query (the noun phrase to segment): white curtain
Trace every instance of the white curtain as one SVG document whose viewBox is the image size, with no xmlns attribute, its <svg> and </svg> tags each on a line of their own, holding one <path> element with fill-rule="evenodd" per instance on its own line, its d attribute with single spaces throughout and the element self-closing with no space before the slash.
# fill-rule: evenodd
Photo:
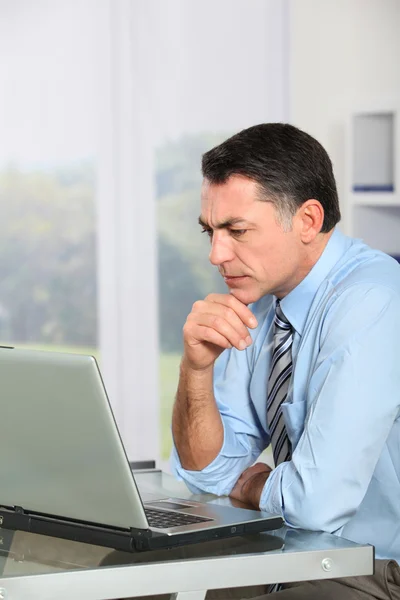
<svg viewBox="0 0 400 600">
<path fill-rule="evenodd" d="M 156 149 L 167 143 L 178 143 L 182 136 L 208 135 L 230 133 L 259 122 L 287 120 L 288 93 L 287 40 L 287 3 L 270 0 L 142 0 L 103 0 L 99 41 L 101 81 L 100 157 L 98 198 L 99 212 L 99 273 L 101 350 L 105 375 L 129 455 L 136 459 L 160 458 L 159 424 L 160 414 L 159 399 L 165 384 L 162 378 L 158 386 L 159 330 L 157 303 L 165 302 L 162 290 L 157 298 L 157 214 L 155 205 L 156 187 Z M 177 219 L 175 223 L 177 236 L 188 224 Z"/>
</svg>

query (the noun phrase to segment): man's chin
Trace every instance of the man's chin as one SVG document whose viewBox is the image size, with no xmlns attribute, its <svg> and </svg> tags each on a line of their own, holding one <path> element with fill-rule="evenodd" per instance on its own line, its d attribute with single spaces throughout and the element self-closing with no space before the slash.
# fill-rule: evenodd
<svg viewBox="0 0 400 600">
<path fill-rule="evenodd" d="M 261 295 L 256 293 L 253 291 L 236 288 L 237 289 L 230 289 L 230 294 L 236 298 L 241 302 L 246 305 L 248 305 L 253 303 L 260 299 Z"/>
</svg>

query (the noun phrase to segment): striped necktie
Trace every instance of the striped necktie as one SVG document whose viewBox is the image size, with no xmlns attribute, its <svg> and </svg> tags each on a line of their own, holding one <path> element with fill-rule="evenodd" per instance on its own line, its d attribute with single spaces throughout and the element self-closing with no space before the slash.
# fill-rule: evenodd
<svg viewBox="0 0 400 600">
<path fill-rule="evenodd" d="M 274 348 L 272 357 L 270 373 L 268 381 L 267 412 L 267 420 L 269 427 L 271 444 L 274 458 L 275 466 L 290 459 L 291 455 L 291 447 L 283 417 L 281 404 L 286 400 L 292 369 L 292 346 L 293 340 L 292 327 L 284 315 L 280 306 L 279 301 L 277 301 L 274 325 L 275 325 L 274 336 Z"/>
</svg>

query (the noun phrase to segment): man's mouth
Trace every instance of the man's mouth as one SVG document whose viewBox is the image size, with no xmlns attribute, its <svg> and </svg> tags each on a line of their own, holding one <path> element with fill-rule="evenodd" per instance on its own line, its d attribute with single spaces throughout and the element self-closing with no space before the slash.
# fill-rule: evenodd
<svg viewBox="0 0 400 600">
<path fill-rule="evenodd" d="M 247 278 L 249 276 L 243 275 L 238 275 L 232 276 L 234 275 L 228 275 L 224 274 L 223 276 L 226 283 L 230 283 L 239 282 Z"/>
</svg>

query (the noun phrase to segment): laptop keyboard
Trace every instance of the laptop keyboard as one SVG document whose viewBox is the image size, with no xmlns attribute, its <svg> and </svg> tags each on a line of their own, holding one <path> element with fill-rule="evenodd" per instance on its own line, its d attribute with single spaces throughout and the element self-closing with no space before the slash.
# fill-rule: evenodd
<svg viewBox="0 0 400 600">
<path fill-rule="evenodd" d="M 165 529 L 210 521 L 213 519 L 211 519 L 188 514 L 178 513 L 168 511 L 145 508 L 145 513 L 150 527 Z"/>
</svg>

